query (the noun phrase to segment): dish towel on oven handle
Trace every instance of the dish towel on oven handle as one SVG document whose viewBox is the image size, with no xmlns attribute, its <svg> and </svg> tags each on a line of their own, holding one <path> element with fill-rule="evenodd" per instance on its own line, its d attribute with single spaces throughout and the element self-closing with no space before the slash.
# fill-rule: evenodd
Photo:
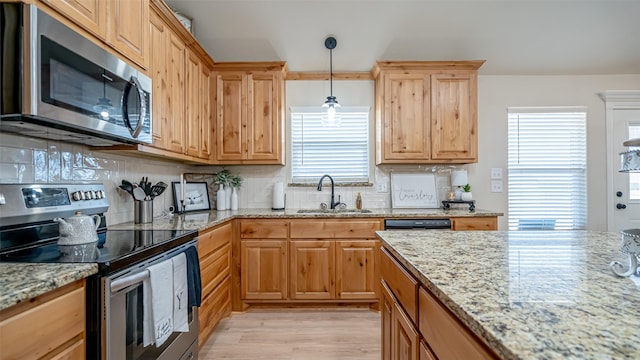
<svg viewBox="0 0 640 360">
<path fill-rule="evenodd" d="M 188 319 L 188 300 L 187 277 L 187 259 L 185 253 L 183 252 L 171 258 L 173 265 L 173 327 L 174 331 L 185 332 L 189 332 Z"/>
<path fill-rule="evenodd" d="M 173 332 L 173 302 L 174 294 L 173 279 L 174 275 L 173 268 L 173 261 L 169 259 L 148 267 L 150 275 L 150 286 L 151 300 L 150 298 L 152 316 L 153 336 L 157 347 L 161 346 Z"/>
<path fill-rule="evenodd" d="M 200 307 L 202 302 L 201 297 L 202 288 L 201 283 L 201 276 L 198 252 L 196 246 L 190 246 L 183 252 L 186 256 L 187 260 L 187 271 L 189 299 L 189 306 L 195 306 Z"/>
</svg>

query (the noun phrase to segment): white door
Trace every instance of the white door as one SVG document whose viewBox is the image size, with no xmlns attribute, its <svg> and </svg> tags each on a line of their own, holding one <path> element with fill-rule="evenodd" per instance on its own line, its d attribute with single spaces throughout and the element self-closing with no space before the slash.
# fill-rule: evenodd
<svg viewBox="0 0 640 360">
<path fill-rule="evenodd" d="M 619 231 L 625 229 L 640 228 L 640 173 L 619 172 L 621 162 L 619 153 L 633 149 L 622 145 L 624 141 L 633 138 L 640 138 L 640 102 L 633 106 L 626 102 L 624 106 L 619 103 L 611 103 L 607 98 L 607 131 L 609 171 L 608 178 L 608 212 L 608 231 Z"/>
</svg>

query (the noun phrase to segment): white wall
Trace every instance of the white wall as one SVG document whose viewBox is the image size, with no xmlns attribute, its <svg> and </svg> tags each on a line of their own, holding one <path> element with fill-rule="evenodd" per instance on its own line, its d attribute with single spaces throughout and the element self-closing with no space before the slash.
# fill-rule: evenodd
<svg viewBox="0 0 640 360">
<path fill-rule="evenodd" d="M 478 103 L 479 163 L 461 166 L 469 171 L 469 179 L 478 208 L 499 211 L 506 214 L 499 221 L 499 229 L 507 229 L 507 122 L 506 109 L 510 106 L 585 106 L 588 110 L 587 134 L 588 138 L 588 228 L 594 230 L 606 230 L 606 161 L 604 104 L 596 94 L 606 90 L 640 89 L 640 75 L 601 76 L 479 76 Z M 105 182 L 110 203 L 107 221 L 111 224 L 133 220 L 133 203 L 131 197 L 117 188 L 122 179 L 136 181 L 147 175 L 152 182 L 163 181 L 167 183 L 178 181 L 180 172 L 190 172 L 211 174 L 222 168 L 214 166 L 197 167 L 166 161 L 143 159 L 105 152 L 91 151 L 85 146 L 26 138 L 0 133 L 0 182 L 7 183 L 96 181 Z M 288 166 L 227 166 L 231 172 L 240 174 L 246 179 L 239 193 L 239 207 L 244 208 L 270 208 L 273 183 L 277 181 L 289 182 L 290 171 Z M 320 105 L 329 93 L 328 81 L 287 81 L 287 118 L 290 106 L 307 106 Z M 369 106 L 373 108 L 373 81 L 334 81 L 334 94 L 342 105 Z M 374 186 L 366 187 L 339 187 L 336 192 L 349 207 L 354 207 L 356 192 L 362 192 L 364 208 L 390 207 L 390 193 L 377 193 Z M 375 166 L 371 182 L 388 181 L 390 171 L 416 171 L 435 172 L 438 176 L 438 190 L 441 195 L 447 189 L 449 172 L 453 166 Z M 287 208 L 317 207 L 320 202 L 328 202 L 329 196 L 327 189 L 317 193 L 315 187 L 287 187 Z M 490 171 L 492 167 L 503 167 L 505 193 L 490 193 Z M 172 204 L 172 191 L 167 191 L 154 202 L 154 213 L 157 217 Z M 374 150 L 372 146 L 370 162 L 374 163 Z M 373 144 L 373 125 L 371 136 Z M 212 193 L 211 202 L 215 204 Z"/>
<path fill-rule="evenodd" d="M 608 90 L 619 90 L 640 89 L 640 75 L 604 75 L 602 76 L 479 76 L 478 102 L 479 142 L 479 163 L 469 166 L 469 181 L 475 185 L 474 195 L 479 207 L 500 211 L 507 214 L 508 209 L 507 192 L 499 193 L 491 193 L 490 169 L 494 167 L 503 167 L 504 189 L 507 189 L 507 107 L 514 106 L 585 106 L 587 110 L 587 199 L 588 213 L 587 225 L 589 230 L 606 230 L 606 176 L 605 109 L 604 102 L 598 97 L 598 93 Z M 507 229 L 507 216 L 500 218 L 499 229 Z"/>
</svg>

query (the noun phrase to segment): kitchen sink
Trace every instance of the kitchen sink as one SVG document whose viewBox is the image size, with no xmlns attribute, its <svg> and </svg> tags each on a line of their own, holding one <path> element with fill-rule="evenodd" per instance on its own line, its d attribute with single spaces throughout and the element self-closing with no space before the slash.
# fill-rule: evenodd
<svg viewBox="0 0 640 360">
<path fill-rule="evenodd" d="M 311 213 L 309 214 L 318 213 L 369 213 L 373 212 L 371 210 L 363 209 L 301 209 L 296 212 L 299 213 Z"/>
</svg>

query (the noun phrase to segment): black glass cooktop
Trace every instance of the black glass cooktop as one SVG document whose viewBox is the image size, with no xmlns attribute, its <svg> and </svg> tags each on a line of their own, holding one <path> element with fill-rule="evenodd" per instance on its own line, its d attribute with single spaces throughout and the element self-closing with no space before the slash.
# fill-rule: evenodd
<svg viewBox="0 0 640 360">
<path fill-rule="evenodd" d="M 99 233 L 99 242 L 90 244 L 59 246 L 55 240 L 35 247 L 8 252 L 0 255 L 0 262 L 54 263 L 97 263 L 99 267 L 99 272 L 103 274 L 113 272 L 140 261 L 153 257 L 189 241 L 197 237 L 197 231 L 193 230 L 109 230 Z"/>
</svg>

